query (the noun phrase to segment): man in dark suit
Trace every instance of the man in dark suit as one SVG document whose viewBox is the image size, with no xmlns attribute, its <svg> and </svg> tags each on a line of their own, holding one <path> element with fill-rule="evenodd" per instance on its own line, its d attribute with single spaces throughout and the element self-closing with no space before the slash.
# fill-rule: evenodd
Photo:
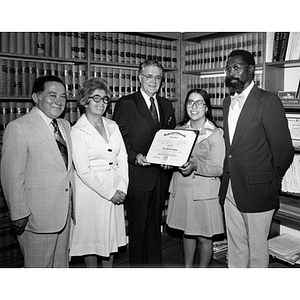
<svg viewBox="0 0 300 300">
<path fill-rule="evenodd" d="M 171 174 L 165 167 L 158 165 L 152 165 L 146 161 L 146 156 L 156 132 L 161 128 L 166 129 L 174 128 L 176 124 L 172 104 L 168 100 L 157 95 L 159 89 L 163 78 L 163 69 L 159 62 L 152 60 L 147 60 L 140 65 L 138 78 L 141 86 L 139 91 L 131 95 L 126 96 L 119 99 L 116 105 L 113 118 L 118 124 L 122 133 L 128 154 L 129 170 L 129 185 L 128 192 L 125 203 L 125 207 L 127 212 L 129 233 L 129 257 L 130 265 L 135 267 L 150 266 L 158 267 L 162 264 L 161 251 L 161 232 L 160 232 L 162 208 L 166 198 Z"/>
<path fill-rule="evenodd" d="M 283 176 L 292 162 L 294 153 L 284 109 L 280 100 L 277 96 L 255 86 L 253 80 L 255 68 L 255 62 L 250 52 L 243 50 L 235 50 L 229 54 L 226 69 L 225 67 L 226 83 L 230 92 L 239 98 L 227 96 L 224 100 L 223 106 L 224 114 L 224 130 L 226 149 L 226 154 L 224 162 L 223 177 L 220 192 L 220 203 L 224 205 L 225 216 L 228 244 L 228 267 L 268 267 L 269 255 L 267 239 L 274 211 L 279 205 L 279 193 Z"/>
</svg>

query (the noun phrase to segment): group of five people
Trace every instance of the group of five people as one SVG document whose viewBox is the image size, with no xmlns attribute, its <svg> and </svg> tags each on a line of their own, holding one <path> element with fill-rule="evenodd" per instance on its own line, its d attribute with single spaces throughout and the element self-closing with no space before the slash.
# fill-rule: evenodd
<svg viewBox="0 0 300 300">
<path fill-rule="evenodd" d="M 200 251 L 199 267 L 209 267 L 212 255 L 213 235 L 224 233 L 223 206 L 228 244 L 228 267 L 268 267 L 269 257 L 267 240 L 273 215 L 279 204 L 279 195 L 281 180 L 293 159 L 294 151 L 283 106 L 278 97 L 255 86 L 254 81 L 255 61 L 250 53 L 244 50 L 235 50 L 229 54 L 225 70 L 226 84 L 231 94 L 223 100 L 224 124 L 223 129 L 217 127 L 212 120 L 210 98 L 206 91 L 200 88 L 189 91 L 184 102 L 185 118 L 177 127 L 172 103 L 158 94 L 163 77 L 163 69 L 159 62 L 147 59 L 140 66 L 138 77 L 141 86 L 138 92 L 121 98 L 117 101 L 112 120 L 103 117 L 110 101 L 110 89 L 102 78 L 91 78 L 84 83 L 79 93 L 77 101 L 81 116 L 72 129 L 67 121 L 60 118 L 66 106 L 66 92 L 64 83 L 57 76 L 45 76 L 36 79 L 32 91 L 32 96 L 35 106 L 28 114 L 9 123 L 4 133 L 1 168 L 1 180 L 5 197 L 7 201 L 14 231 L 17 235 L 24 260 L 24 267 L 68 267 L 70 256 L 83 256 L 86 267 L 97 267 L 99 257 L 103 267 L 113 267 L 113 255 L 122 246 L 127 244 L 125 225 L 124 206 L 128 221 L 129 261 L 131 267 L 159 267 L 163 266 L 161 246 L 161 216 L 165 200 L 170 197 L 166 222 L 171 227 L 183 231 L 184 262 L 186 267 L 193 267 L 197 243 Z M 199 134 L 188 161 L 179 168 L 148 163 L 146 156 L 155 135 L 158 129 L 198 130 Z M 52 119 L 56 120 L 68 153 L 62 155 L 60 141 L 56 141 L 56 132 Z"/>
</svg>

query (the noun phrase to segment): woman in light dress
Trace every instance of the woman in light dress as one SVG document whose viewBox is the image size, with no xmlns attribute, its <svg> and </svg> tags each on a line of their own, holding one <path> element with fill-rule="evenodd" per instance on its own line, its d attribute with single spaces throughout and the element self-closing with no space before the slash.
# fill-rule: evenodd
<svg viewBox="0 0 300 300">
<path fill-rule="evenodd" d="M 199 267 L 208 267 L 212 258 L 213 242 L 212 237 L 217 234 L 224 233 L 222 211 L 219 202 L 218 194 L 225 152 L 225 146 L 223 138 L 223 130 L 217 127 L 211 120 L 211 107 L 209 95 L 203 89 L 193 89 L 188 92 L 185 103 L 186 116 L 182 124 L 178 129 L 195 130 L 199 130 L 199 134 L 191 155 L 189 161 L 179 168 L 173 175 L 169 189 L 170 195 L 167 218 L 167 224 L 171 227 L 183 231 L 183 242 L 185 267 L 193 267 L 196 248 L 198 243 L 200 260 Z"/>
<path fill-rule="evenodd" d="M 75 212 L 76 224 L 73 228 L 70 247 L 70 256 L 83 256 L 86 267 L 98 267 L 98 257 L 102 262 L 102 267 L 113 267 L 113 253 L 117 252 L 119 247 L 126 244 L 124 209 L 123 205 L 127 191 L 128 183 L 128 174 L 127 155 L 124 143 L 117 124 L 113 121 L 103 116 L 110 102 L 110 90 L 105 81 L 100 78 L 92 78 L 84 83 L 78 95 L 77 103 L 82 115 L 72 129 L 71 135 L 74 152 L 73 160 L 76 171 L 75 180 L 76 185 L 75 200 Z"/>
</svg>

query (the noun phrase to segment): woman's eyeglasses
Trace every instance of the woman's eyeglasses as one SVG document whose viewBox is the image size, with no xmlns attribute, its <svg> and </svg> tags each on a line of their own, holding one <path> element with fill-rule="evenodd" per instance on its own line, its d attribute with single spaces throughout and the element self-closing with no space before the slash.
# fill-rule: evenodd
<svg viewBox="0 0 300 300">
<path fill-rule="evenodd" d="M 95 95 L 87 98 L 89 99 L 93 99 L 94 102 L 99 103 L 101 101 L 106 104 L 108 104 L 110 102 L 110 98 L 107 96 L 101 97 L 101 96 L 97 94 Z"/>
</svg>

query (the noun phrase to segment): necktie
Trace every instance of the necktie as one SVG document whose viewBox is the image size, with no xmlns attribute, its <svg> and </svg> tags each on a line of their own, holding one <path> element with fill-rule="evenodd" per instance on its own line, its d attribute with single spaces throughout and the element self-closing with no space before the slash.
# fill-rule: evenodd
<svg viewBox="0 0 300 300">
<path fill-rule="evenodd" d="M 65 141 L 60 131 L 58 126 L 57 121 L 58 120 L 54 119 L 52 120 L 52 124 L 54 128 L 54 134 L 57 144 L 62 156 L 65 163 L 66 167 L 68 166 L 68 155 L 67 146 Z"/>
<path fill-rule="evenodd" d="M 244 95 L 242 94 L 239 95 L 231 96 L 231 109 L 232 107 L 232 110 L 237 103 L 240 109 L 244 101 Z"/>
<path fill-rule="evenodd" d="M 152 97 L 150 97 L 150 103 L 151 101 L 150 110 L 151 114 L 154 120 L 156 125 L 158 125 L 159 124 L 158 115 L 154 101 L 154 98 Z"/>
</svg>

